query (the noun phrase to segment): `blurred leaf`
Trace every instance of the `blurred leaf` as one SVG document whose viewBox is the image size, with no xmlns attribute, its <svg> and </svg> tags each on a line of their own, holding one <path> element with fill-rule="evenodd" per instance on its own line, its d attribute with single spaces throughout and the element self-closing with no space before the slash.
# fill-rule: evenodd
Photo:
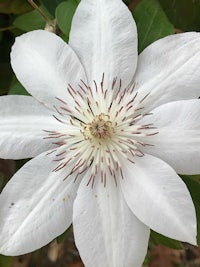
<svg viewBox="0 0 200 267">
<path fill-rule="evenodd" d="M 13 160 L 8 160 L 0 159 L 0 192 L 2 189 L 13 175 L 15 171 L 15 161 Z"/>
<path fill-rule="evenodd" d="M 10 26 L 10 17 L 9 19 L 10 16 L 6 14 L 0 14 L 0 28 L 3 28 L 8 26 L 9 24 Z"/>
<path fill-rule="evenodd" d="M 0 43 L 0 63 L 8 63 L 10 60 L 10 53 L 11 47 L 14 41 L 14 38 L 10 32 L 2 32 L 2 39 Z"/>
<path fill-rule="evenodd" d="M 123 2 L 127 5 L 128 5 L 133 1 L 131 0 L 123 0 Z"/>
<path fill-rule="evenodd" d="M 0 13 L 4 13 L 8 14 L 10 13 L 17 14 L 21 14 L 31 10 L 32 9 L 31 5 L 26 1 L 28 0 L 0 0 Z"/>
<path fill-rule="evenodd" d="M 0 95 L 6 94 L 10 85 L 12 76 L 13 75 L 11 67 L 9 63 L 4 62 L 0 62 L 0 82 L 1 80 L 0 85 Z"/>
<path fill-rule="evenodd" d="M 27 32 L 33 30 L 40 29 L 44 29 L 46 24 L 46 22 L 39 12 L 36 10 L 34 10 L 32 11 L 17 17 L 13 23 L 17 28 Z M 44 6 L 39 6 L 39 7 L 46 17 L 50 19 L 51 21 L 52 17 Z"/>
<path fill-rule="evenodd" d="M 67 36 L 69 36 L 69 31 L 70 33 L 72 19 L 76 9 L 78 5 L 78 1 L 76 0 L 67 0 L 69 1 L 62 2 L 56 9 L 56 17 L 58 25 L 62 32 Z"/>
<path fill-rule="evenodd" d="M 12 265 L 12 257 L 8 257 L 6 256 L 0 255 L 0 267 L 11 267 Z"/>
<path fill-rule="evenodd" d="M 181 176 L 182 180 L 184 181 L 187 186 L 189 191 L 190 191 L 191 196 L 196 209 L 197 223 L 197 231 L 198 229 L 197 238 L 197 242 L 199 246 L 200 244 L 200 184 L 191 177 L 193 176 Z"/>
<path fill-rule="evenodd" d="M 154 244 L 157 245 L 163 245 L 167 247 L 169 247 L 175 249 L 183 249 L 183 247 L 181 243 L 179 241 L 171 239 L 160 234 L 156 232 L 152 231 L 151 230 L 151 235 L 150 237 Z"/>
<path fill-rule="evenodd" d="M 62 33 L 61 32 L 60 36 L 67 44 L 69 40 L 69 35 L 66 35 Z"/>
<path fill-rule="evenodd" d="M 2 32 L 2 39 L 0 42 L 0 95 L 5 94 L 6 94 L 10 86 L 11 81 L 13 74 L 12 69 L 10 65 L 10 52 L 11 46 L 14 40 L 13 41 L 13 36 L 8 32 Z"/>
<path fill-rule="evenodd" d="M 198 0 L 192 0 L 194 1 L 188 0 L 160 0 L 160 2 L 164 9 L 166 14 L 170 20 L 175 26 L 175 27 L 180 29 L 183 31 L 199 31 L 200 29 L 200 1 Z"/>
<path fill-rule="evenodd" d="M 15 26 L 20 29 L 27 32 L 32 30 L 39 29 L 44 29 L 46 23 L 42 17 L 38 12 L 39 11 L 35 10 L 33 11 L 32 11 L 17 17 L 13 23 L 14 25 Z"/>
<path fill-rule="evenodd" d="M 66 236 L 69 231 L 70 228 L 69 227 L 66 231 L 59 236 L 57 237 L 56 238 L 57 243 L 59 244 L 63 242 Z"/>
<path fill-rule="evenodd" d="M 64 1 L 65 0 L 40 0 L 41 4 L 43 4 L 48 11 L 49 11 L 52 16 L 53 14 L 53 18 L 55 16 L 55 12 L 56 8 L 60 3 Z"/>
<path fill-rule="evenodd" d="M 155 41 L 161 38 L 174 33 L 174 28 L 172 24 L 170 23 L 161 6 L 158 1 L 159 0 L 142 0 L 137 6 L 133 12 L 133 15 L 135 19 L 137 26 L 138 31 L 139 53 L 150 44 Z"/>
<path fill-rule="evenodd" d="M 29 94 L 18 80 L 14 79 L 14 82 L 13 80 L 10 88 L 8 94 L 13 95 L 29 95 Z"/>
<path fill-rule="evenodd" d="M 15 160 L 16 167 L 15 165 L 16 171 L 20 169 L 22 166 L 23 168 L 23 164 L 24 165 L 31 159 L 24 159 L 20 160 Z"/>
</svg>

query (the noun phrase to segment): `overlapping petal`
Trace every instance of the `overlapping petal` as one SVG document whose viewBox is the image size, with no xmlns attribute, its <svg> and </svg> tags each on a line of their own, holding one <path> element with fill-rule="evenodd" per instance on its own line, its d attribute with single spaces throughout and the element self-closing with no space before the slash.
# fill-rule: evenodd
<svg viewBox="0 0 200 267">
<path fill-rule="evenodd" d="M 137 65 L 137 32 L 135 23 L 130 12 L 121 0 L 82 0 L 77 9 L 73 19 L 70 36 L 69 44 L 74 50 L 76 52 L 85 68 L 89 82 L 92 87 L 94 86 L 93 79 L 99 84 L 102 79 L 103 72 L 105 74 L 104 83 L 105 89 L 110 89 L 112 82 L 116 76 L 118 80 L 122 79 L 122 83 L 124 87 L 128 85 L 132 79 Z"/>
<path fill-rule="evenodd" d="M 192 32 L 168 36 L 153 43 L 149 46 L 139 55 L 137 71 L 135 77 L 136 86 L 138 89 L 141 95 L 145 95 L 150 92 L 151 93 L 145 104 L 145 109 L 149 111 L 158 106 L 165 103 L 178 100 L 197 98 L 200 96 L 199 83 L 200 85 L 200 33 Z"/>
<path fill-rule="evenodd" d="M 142 124 L 154 123 L 152 124 L 157 128 L 159 133 L 154 136 L 144 138 L 144 142 L 149 143 L 154 146 L 148 146 L 144 147 L 144 151 L 160 158 L 167 162 L 171 166 L 175 169 L 177 173 L 184 174 L 200 174 L 200 166 L 199 162 L 200 156 L 200 121 L 199 117 L 200 111 L 200 100 L 194 100 L 187 100 L 177 101 L 165 104 L 160 106 L 152 111 L 152 115 L 146 117 L 139 122 Z"/>
<path fill-rule="evenodd" d="M 62 233 L 68 228 L 72 221 L 72 207 L 78 185 L 78 180 L 75 184 L 73 176 L 71 178 L 64 180 L 66 173 L 66 168 L 58 172 L 52 172 L 58 162 L 54 161 L 56 155 L 43 153 L 27 163 L 18 171 L 5 187 L 0 197 L 0 237 L 0 253 L 7 255 L 18 255 L 30 252 L 43 246 Z"/>
<path fill-rule="evenodd" d="M 102 265 L 105 267 L 140 267 L 144 259 L 147 249 L 149 234 L 149 228 L 147 227 L 136 218 L 128 207 L 121 192 L 119 187 L 116 186 L 112 178 L 107 179 L 106 188 L 101 182 L 101 177 L 96 177 L 94 188 L 86 185 L 88 181 L 88 177 L 85 177 L 79 187 L 77 197 L 74 204 L 73 221 L 75 240 L 77 246 L 84 263 L 88 267 L 102 267 Z"/>
<path fill-rule="evenodd" d="M 163 161 L 150 155 L 146 154 L 141 158 L 135 158 L 135 164 L 126 162 L 123 166 L 124 179 L 121 179 L 121 185 L 124 197 L 128 205 L 135 215 L 138 218 L 152 229 L 168 237 L 187 242 L 192 244 L 196 244 L 196 215 L 193 203 L 187 187 L 171 167 Z"/>
<path fill-rule="evenodd" d="M 33 95 L 35 98 L 51 107 L 59 105 L 56 97 L 66 102 L 69 107 L 73 104 L 73 100 L 67 90 L 69 84 L 76 89 L 81 82 L 81 79 L 87 83 L 83 68 L 76 55 L 73 51 L 63 40 L 53 33 L 41 30 L 37 30 L 22 35 L 17 38 L 12 48 L 11 57 L 11 65 L 17 77 L 29 93 Z"/>
<path fill-rule="evenodd" d="M 28 96 L 2 96 L 0 100 L 0 157 L 3 158 L 15 159 L 30 158 L 35 156 L 54 147 L 54 146 L 50 140 L 44 139 L 47 134 L 44 130 L 52 130 L 59 129 L 60 125 L 59 124 L 52 115 L 52 111 L 46 108 L 32 97 Z"/>
</svg>

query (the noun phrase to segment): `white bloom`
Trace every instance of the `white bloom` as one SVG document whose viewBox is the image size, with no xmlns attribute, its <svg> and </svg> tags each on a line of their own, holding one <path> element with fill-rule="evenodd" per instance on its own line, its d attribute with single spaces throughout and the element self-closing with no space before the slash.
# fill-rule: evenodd
<svg viewBox="0 0 200 267">
<path fill-rule="evenodd" d="M 137 34 L 135 25 L 131 14 L 121 0 L 82 0 L 73 19 L 69 45 L 56 35 L 42 30 L 34 31 L 17 38 L 11 53 L 11 61 L 13 69 L 20 81 L 33 97 L 25 96 L 4 96 L 0 98 L 0 157 L 17 159 L 36 157 L 27 163 L 17 172 L 4 189 L 0 197 L 0 253 L 7 255 L 23 254 L 41 247 L 66 230 L 73 221 L 76 244 L 86 267 L 136 267 L 141 265 L 146 253 L 150 228 L 169 237 L 194 244 L 196 243 L 196 219 L 195 210 L 189 193 L 185 185 L 176 173 L 191 174 L 200 173 L 200 119 L 200 103 L 198 99 L 200 92 L 200 33 L 187 33 L 170 36 L 157 41 L 144 50 L 138 58 L 137 53 Z"/>
</svg>

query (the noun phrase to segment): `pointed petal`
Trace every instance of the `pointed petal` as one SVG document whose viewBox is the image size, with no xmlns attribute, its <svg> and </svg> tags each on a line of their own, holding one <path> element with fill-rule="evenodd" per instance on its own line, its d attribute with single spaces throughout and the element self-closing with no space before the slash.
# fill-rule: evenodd
<svg viewBox="0 0 200 267">
<path fill-rule="evenodd" d="M 72 221 L 72 205 L 77 192 L 78 182 L 74 183 L 74 179 L 64 180 L 66 173 L 65 168 L 58 172 L 54 172 L 52 171 L 58 162 L 53 161 L 55 154 L 50 154 L 48 155 L 44 153 L 30 161 L 20 169 L 8 183 L 0 196 L 0 234 L 1 238 L 0 243 L 0 253 L 6 255 L 18 255 L 30 252 L 43 246 L 62 233 L 69 227 Z"/>
<path fill-rule="evenodd" d="M 75 241 L 85 266 L 90 267 L 102 267 L 102 263 L 104 267 L 133 267 L 131 266 L 139 267 L 142 265 L 147 249 L 149 234 L 149 229 L 134 216 L 125 202 L 119 187 L 111 182 L 113 179 L 107 182 L 106 187 L 100 182 L 101 177 L 96 177 L 96 181 L 94 188 L 87 186 L 88 178 L 85 177 L 81 184 L 74 204 L 73 221 Z"/>
<path fill-rule="evenodd" d="M 162 104 L 173 101 L 196 98 L 200 97 L 199 83 L 200 85 L 200 33 L 191 32 L 189 33 L 177 34 L 170 36 L 168 36 L 155 42 L 149 46 L 140 54 L 139 58 L 137 71 L 135 77 L 136 85 L 139 90 L 140 94 L 145 95 L 149 92 L 151 92 L 150 97 L 145 101 L 149 111 Z"/>
<path fill-rule="evenodd" d="M 3 158 L 18 159 L 34 157 L 35 156 L 56 146 L 48 139 L 43 139 L 48 135 L 43 130 L 56 130 L 58 127 L 58 123 L 52 116 L 52 111 L 47 109 L 32 97 L 28 96 L 0 96 L 0 157 Z"/>
<path fill-rule="evenodd" d="M 161 160 L 150 155 L 146 154 L 143 158 L 135 158 L 135 164 L 129 163 L 128 161 L 124 163 L 123 169 L 124 179 L 121 179 L 121 185 L 125 200 L 130 208 L 139 219 L 153 230 L 171 238 L 186 242 L 193 244 L 196 244 L 196 218 L 195 209 L 189 192 L 186 186 L 180 178 L 171 167 Z"/>
<path fill-rule="evenodd" d="M 111 87 L 113 79 L 117 76 L 118 80 L 122 79 L 122 85 L 127 86 L 132 80 L 137 64 L 137 32 L 135 23 L 131 14 L 127 7 L 123 3 L 121 0 L 95 0 L 97 1 L 89 0 L 82 0 L 77 9 L 73 19 L 69 43 L 74 50 L 76 52 L 85 68 L 90 86 L 94 86 L 94 79 L 98 84 L 101 82 L 103 73 L 105 74 L 104 81 L 104 88 L 108 89 Z"/>
<path fill-rule="evenodd" d="M 11 65 L 17 77 L 30 94 L 31 94 L 40 101 L 51 107 L 58 104 L 56 97 L 59 98 L 68 103 L 69 107 L 72 102 L 73 103 L 70 95 L 67 91 L 68 84 L 76 88 L 80 82 L 81 79 L 86 80 L 83 68 L 80 63 L 77 57 L 70 47 L 60 38 L 54 34 L 47 31 L 37 30 L 22 35 L 16 38 L 16 40 L 12 48 L 11 57 Z"/>
<path fill-rule="evenodd" d="M 159 133 L 156 135 L 150 137 L 144 138 L 144 142 L 152 144 L 154 146 L 148 146 L 144 147 L 144 152 L 151 154 L 164 160 L 175 169 L 177 173 L 184 174 L 199 174 L 200 172 L 200 121 L 199 119 L 200 115 L 200 100 L 184 100 L 165 104 L 160 106 L 152 111 L 152 116 L 147 116 L 139 123 L 144 124 L 153 123 L 155 127 L 157 127 Z"/>
</svg>

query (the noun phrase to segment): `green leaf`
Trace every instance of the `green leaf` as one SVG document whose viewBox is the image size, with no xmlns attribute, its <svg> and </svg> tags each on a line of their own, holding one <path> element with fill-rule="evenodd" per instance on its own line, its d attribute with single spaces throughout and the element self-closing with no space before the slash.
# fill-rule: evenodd
<svg viewBox="0 0 200 267">
<path fill-rule="evenodd" d="M 31 10 L 32 9 L 31 5 L 26 1 L 28 0 L 1 0 L 0 3 L 0 12 L 2 13 L 11 14 L 9 13 L 16 14 L 21 14 Z"/>
<path fill-rule="evenodd" d="M 170 23 L 161 6 L 158 1 L 159 0 L 142 0 L 137 6 L 133 12 L 133 15 L 135 19 L 137 26 L 138 31 L 139 53 L 145 49 L 148 45 L 157 40 L 161 38 L 174 33 L 174 28 L 172 24 Z"/>
<path fill-rule="evenodd" d="M 73 231 L 72 228 L 73 230 L 72 224 L 66 231 L 56 238 L 57 242 L 58 243 L 62 243 L 64 240 L 67 234 L 73 233 L 71 232 Z"/>
<path fill-rule="evenodd" d="M 38 29 L 44 29 L 46 24 L 46 22 L 42 16 L 37 10 L 34 10 L 32 11 L 17 17 L 14 21 L 13 24 L 15 27 L 26 32 Z M 49 22 L 52 18 L 51 14 L 48 11 L 44 6 L 39 6 L 39 7 L 44 14 L 49 20 Z"/>
<path fill-rule="evenodd" d="M 194 180 L 192 176 L 181 176 L 182 180 L 184 181 L 187 186 L 193 200 L 194 205 L 196 209 L 197 223 L 197 242 L 199 246 L 200 244 L 200 183 L 195 180 Z"/>
<path fill-rule="evenodd" d="M 165 9 L 166 14 L 170 20 L 175 26 L 177 28 L 182 30 L 183 31 L 199 31 L 200 27 L 200 1 L 198 0 L 194 1 L 188 0 L 160 0 L 161 6 L 162 4 L 164 11 Z"/>
<path fill-rule="evenodd" d="M 64 1 L 65 0 L 40 0 L 41 4 L 43 4 L 45 7 L 50 13 L 53 17 L 55 16 L 55 12 L 56 8 L 60 3 Z"/>
<path fill-rule="evenodd" d="M 62 32 L 67 36 L 69 36 L 69 31 L 70 33 L 72 19 L 76 9 L 78 5 L 78 1 L 76 0 L 69 0 L 65 2 L 62 2 L 56 9 L 56 17 L 57 23 Z"/>
<path fill-rule="evenodd" d="M 200 183 L 200 175 L 194 175 L 190 176 L 190 177 Z"/>
<path fill-rule="evenodd" d="M 56 238 L 58 244 L 59 244 L 63 242 L 67 234 L 68 233 L 70 228 L 68 229 L 64 232 L 64 233 L 57 237 Z"/>
<path fill-rule="evenodd" d="M 157 233 L 158 232 L 151 231 L 151 235 L 150 237 L 152 242 L 156 245 L 160 245 L 160 244 L 165 246 L 168 247 L 175 249 L 183 249 L 183 246 L 182 245 L 179 241 L 171 239 L 162 235 Z"/>
<path fill-rule="evenodd" d="M 133 1 L 131 0 L 123 0 L 123 2 L 127 5 L 128 5 Z"/>
<path fill-rule="evenodd" d="M 27 32 L 30 31 L 38 29 L 44 29 L 46 23 L 42 17 L 38 12 L 39 11 L 35 10 L 33 11 L 32 11 L 17 17 L 13 23 L 15 27 L 16 27 L 22 30 Z"/>
<path fill-rule="evenodd" d="M 12 258 L 13 257 L 11 257 L 0 255 L 0 267 L 11 267 L 12 265 L 12 260 L 13 262 Z"/>
<path fill-rule="evenodd" d="M 21 84 L 18 80 L 14 79 L 12 82 L 11 86 L 8 93 L 10 95 L 29 95 L 29 94 Z"/>
<path fill-rule="evenodd" d="M 67 44 L 69 40 L 69 36 L 62 33 L 60 34 L 60 38 L 62 38 Z"/>
</svg>

